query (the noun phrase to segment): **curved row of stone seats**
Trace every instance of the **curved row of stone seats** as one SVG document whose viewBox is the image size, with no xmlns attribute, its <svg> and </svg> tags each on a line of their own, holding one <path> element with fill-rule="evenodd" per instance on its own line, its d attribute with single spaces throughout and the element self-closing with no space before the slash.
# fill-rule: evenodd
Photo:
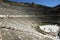
<svg viewBox="0 0 60 40">
<path fill-rule="evenodd" d="M 44 35 L 35 31 L 36 32 L 30 32 L 32 31 L 28 32 L 30 31 L 24 31 L 21 30 L 19 31 L 16 32 L 18 36 L 20 36 L 19 33 L 21 31 L 22 31 L 21 33 L 24 34 L 22 33 L 23 32 L 28 34 L 31 34 L 35 36 L 40 37 L 39 40 L 42 38 L 42 39 L 46 38 L 49 38 L 51 40 L 53 39 L 54 40 L 55 37 L 48 35 Z M 46 40 L 47 39 L 45 39 L 45 40 Z"/>
<path fill-rule="evenodd" d="M 0 12 L 2 12 L 0 14 L 8 15 L 6 14 L 15 15 L 35 15 L 35 13 L 31 11 L 29 13 L 28 11 L 26 12 L 25 10 L 21 10 L 11 9 L 4 8 L 0 8 Z"/>
<path fill-rule="evenodd" d="M 3 40 L 7 40 L 7 37 L 8 39 L 9 40 L 9 39 L 14 40 L 15 39 L 16 40 L 20 39 L 23 40 L 40 40 L 41 38 L 32 34 L 30 34 L 27 32 L 20 31 L 20 32 L 14 30 L 8 29 L 10 30 L 6 29 L 1 29 L 0 27 L 0 30 L 2 34 L 1 34 L 0 34 Z M 4 32 L 5 34 L 4 36 L 3 34 Z M 13 34 L 13 35 L 12 36 L 12 34 Z M 8 37 L 8 36 L 9 36 L 10 37 Z M 12 38 L 13 38 L 13 39 L 12 39 Z"/>
<path fill-rule="evenodd" d="M 38 21 L 31 18 L 27 18 L 23 17 L 25 18 L 11 18 L 5 19 L 1 19 L 0 25 L 9 27 L 16 28 L 21 29 L 19 28 L 24 29 L 30 29 L 34 27 L 31 27 L 37 25 L 37 23 Z M 12 20 L 12 21 L 11 22 L 11 20 Z"/>
<path fill-rule="evenodd" d="M 30 39 L 30 36 L 36 40 L 40 39 L 39 40 L 43 40 L 43 39 L 46 40 L 46 39 L 43 38 L 48 38 L 48 39 L 52 40 L 54 37 L 51 37 L 51 36 L 42 35 L 38 33 L 34 33 L 34 32 L 22 31 L 22 30 L 19 30 L 17 31 L 17 30 L 11 30 L 11 29 L 8 29 L 9 30 L 8 32 L 12 32 L 13 33 L 14 32 L 14 34 L 16 34 L 16 36 L 18 36 L 18 38 L 22 38 L 23 40 L 26 39 L 27 36 L 27 39 Z M 25 35 L 27 35 L 25 36 Z M 30 35 L 30 36 L 29 36 Z M 35 38 L 34 37 L 35 37 Z M 37 38 L 37 39 L 36 39 Z"/>
<path fill-rule="evenodd" d="M 25 40 L 34 40 L 35 39 L 36 40 L 40 40 L 42 38 L 37 36 L 36 38 L 35 34 L 34 36 L 33 33 L 29 34 L 28 32 L 22 32 L 24 33 L 20 32 L 16 32 L 16 33 L 19 37 L 20 39 L 20 37 L 24 40 L 26 37 L 27 39 Z M 22 35 L 23 33 L 23 37 Z M 32 38 L 30 37 L 32 36 Z M 34 39 L 32 39 L 33 37 Z M 25 35 L 26 35 L 26 36 L 25 37 Z M 31 34 L 32 34 L 32 35 L 31 35 Z"/>
<path fill-rule="evenodd" d="M 3 5 L 7 7 L 8 6 L 10 8 L 7 8 L 3 7 L 5 8 L 0 8 L 0 14 L 9 15 L 33 15 L 37 14 L 33 11 L 35 8 L 28 7 L 16 6 L 12 6 L 7 3 L 8 4 L 2 3 L 1 2 L 2 6 L 3 6 Z M 48 19 L 50 20 L 52 20 L 48 18 L 50 17 L 44 18 L 46 16 L 42 14 L 42 19 L 39 19 L 43 21 L 41 22 L 49 22 Z M 41 15 L 40 16 L 41 18 Z M 49 16 L 49 15 L 48 14 L 48 16 Z"/>
<path fill-rule="evenodd" d="M 26 8 L 28 7 L 16 6 L 12 6 L 8 4 L 2 3 L 1 4 L 2 8 L 0 8 L 1 10 L 0 11 L 6 14 L 22 14 L 26 15 L 24 14 L 29 15 L 34 15 L 35 13 L 35 11 L 34 13 L 32 9 L 34 9 L 30 7 Z M 9 7 L 9 8 L 8 9 L 8 7 Z"/>
<path fill-rule="evenodd" d="M 16 29 L 21 30 L 32 31 L 36 31 L 34 28 L 34 26 L 36 26 L 38 21 L 31 18 L 9 18 L 4 20 L 3 18 L 4 22 L 3 20 L 0 25 L 2 25 L 4 28 L 4 26 L 8 28 L 10 27 Z"/>
<path fill-rule="evenodd" d="M 0 24 L 1 25 L 2 25 L 1 28 L 7 28 L 7 29 L 10 29 L 11 28 L 12 30 L 15 30 L 18 29 L 18 30 L 25 30 L 25 31 L 34 32 L 34 31 L 37 32 L 37 30 L 33 29 L 35 25 L 37 25 L 37 23 L 35 24 L 35 20 L 32 19 L 31 18 L 13 18 L 13 19 L 11 18 L 6 19 L 6 21 L 4 21 L 5 23 Z M 3 19 L 4 20 L 4 19 Z M 30 19 L 31 19 L 31 20 Z M 12 20 L 12 21 L 11 20 Z M 34 22 L 33 22 L 34 21 Z M 37 21 L 38 22 L 38 21 Z M 33 23 L 34 23 L 34 24 Z M 34 24 L 35 24 L 35 25 Z"/>
<path fill-rule="evenodd" d="M 6 14 L 16 15 L 21 14 L 19 15 L 25 14 L 23 12 L 16 10 L 12 9 L 0 8 L 0 12 L 2 12 L 0 14 L 8 15 Z"/>
<path fill-rule="evenodd" d="M 32 29 L 32 25 L 33 27 L 32 22 L 32 21 L 26 19 L 26 17 L 24 21 L 24 19 L 22 20 L 18 18 L 19 19 L 15 18 L 17 19 L 9 19 L 7 24 L 9 24 L 6 26 L 10 26 L 10 27 L 18 29 L 31 31 L 32 30 L 33 31 L 35 29 Z M 11 20 L 12 20 L 12 21 L 11 22 Z"/>
<path fill-rule="evenodd" d="M 34 13 L 34 14 L 36 13 L 32 11 L 34 10 L 31 9 L 34 9 L 30 7 L 26 7 L 16 6 L 11 6 L 11 8 L 21 11 L 22 9 L 22 13 L 24 10 L 26 13 L 30 13 L 30 15 Z"/>
<path fill-rule="evenodd" d="M 21 30 L 20 31 L 18 30 L 18 31 L 16 31 L 14 30 L 12 33 L 14 32 L 14 33 L 16 33 L 16 35 L 20 38 L 21 36 L 23 40 L 24 40 L 24 38 L 26 39 L 27 36 L 30 38 L 29 35 L 32 37 L 32 35 L 35 36 L 35 35 L 33 35 L 33 33 L 32 34 L 29 34 L 30 32 L 26 32 Z M 11 30 L 11 28 L 7 28 L 7 29 L 9 29 L 9 32 L 10 30 L 12 31 L 13 29 Z M 1 28 L 6 28 L 6 27 L 1 27 Z M 38 38 L 38 36 L 37 37 L 39 40 L 40 38 Z M 22 35 L 22 34 L 25 34 L 25 35 Z M 22 36 L 19 35 L 22 35 Z M 21 33 L 23 33 L 21 34 Z M 27 35 L 25 36 L 25 35 Z M 5 30 L 4 30 L 5 31 Z M 28 34 L 29 34 L 29 35 Z M 23 36 L 24 36 L 24 37 Z M 40 36 L 39 36 L 40 37 Z"/>
<path fill-rule="evenodd" d="M 20 20 L 19 17 L 18 20 L 22 21 L 22 22 L 19 22 L 19 21 L 17 22 L 17 18 L 14 19 L 9 19 L 7 20 L 7 25 L 5 27 L 2 27 L 2 28 L 12 29 L 12 30 L 17 30 L 18 31 L 19 30 L 19 27 L 22 28 L 20 30 L 22 29 L 23 31 L 36 32 L 38 31 L 32 30 L 32 28 L 25 25 L 22 22 L 24 22 L 24 19 Z M 25 19 L 26 22 L 25 23 L 28 21 L 28 20 Z M 14 28 L 16 27 L 17 29 Z M 7 25 L 9 25 L 9 27 Z M 22 25 L 24 25 L 24 27 Z M 19 24 L 22 24 L 22 25 Z M 28 24 L 29 22 L 27 24 Z M 10 25 L 10 24 L 12 24 Z M 18 27 L 18 26 L 20 26 Z M 24 27 L 26 27 L 24 28 Z M 12 20 L 12 21 L 11 21 Z M 23 21 L 22 20 L 23 20 Z M 11 23 L 10 23 L 11 22 Z M 17 25 L 16 25 L 17 24 Z M 29 25 L 30 26 L 30 25 Z M 18 28 L 17 27 L 18 27 Z M 27 28 L 28 27 L 28 28 Z M 31 28 L 31 29 L 30 28 Z M 28 29 L 29 29 L 29 30 Z"/>
<path fill-rule="evenodd" d="M 8 8 L 8 7 L 14 9 L 18 10 L 22 10 L 27 11 L 25 10 L 30 11 L 31 11 L 37 8 L 27 7 L 21 6 L 17 6 L 11 5 L 7 3 L 1 3 Z M 7 7 L 7 5 L 8 5 L 8 6 Z"/>
<path fill-rule="evenodd" d="M 8 20 L 13 23 L 15 20 L 16 24 L 18 21 L 18 23 L 22 23 L 23 25 L 32 26 L 33 26 L 33 25 L 38 23 L 37 18 L 35 21 L 33 17 L 33 20 L 32 18 L 28 18 L 24 17 L 25 18 L 20 17 L 22 18 L 15 18 L 11 19 L 13 18 L 9 19 Z M 11 20 L 13 21 L 10 21 Z M 28 25 L 28 23 L 29 23 L 29 24 Z"/>
<path fill-rule="evenodd" d="M 25 31 L 21 30 L 17 30 L 9 28 L 4 28 L 4 32 L 6 29 L 7 33 L 8 31 L 10 35 L 10 32 L 16 34 L 14 35 L 19 36 L 17 37 L 24 40 L 28 39 L 35 40 L 33 39 L 37 40 L 40 40 L 45 38 L 45 37 L 50 39 L 53 40 L 47 36 L 47 37 L 43 35 L 40 34 L 40 35 L 37 33 Z M 2 28 L 1 26 L 0 30 L 1 32 L 1 28 Z M 7 35 L 6 33 L 5 35 Z M 13 35 L 12 34 L 12 36 L 13 36 Z M 3 37 L 4 37 L 4 36 L 3 35 Z M 8 39 L 9 39 L 9 38 L 8 37 Z"/>
</svg>

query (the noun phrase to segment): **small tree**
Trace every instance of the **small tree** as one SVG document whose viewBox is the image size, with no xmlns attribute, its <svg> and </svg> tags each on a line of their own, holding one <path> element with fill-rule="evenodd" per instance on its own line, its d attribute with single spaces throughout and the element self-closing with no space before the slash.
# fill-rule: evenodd
<svg viewBox="0 0 60 40">
<path fill-rule="evenodd" d="M 34 2 L 32 2 L 31 6 L 34 7 Z"/>
<path fill-rule="evenodd" d="M 34 2 L 32 2 L 32 5 L 34 5 Z"/>
</svg>

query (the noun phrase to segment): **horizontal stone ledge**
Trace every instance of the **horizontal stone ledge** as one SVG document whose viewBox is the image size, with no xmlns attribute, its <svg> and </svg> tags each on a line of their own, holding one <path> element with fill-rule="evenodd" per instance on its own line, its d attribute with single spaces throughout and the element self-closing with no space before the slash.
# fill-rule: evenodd
<svg viewBox="0 0 60 40">
<path fill-rule="evenodd" d="M 0 15 L 0 17 L 41 17 L 38 15 Z"/>
</svg>

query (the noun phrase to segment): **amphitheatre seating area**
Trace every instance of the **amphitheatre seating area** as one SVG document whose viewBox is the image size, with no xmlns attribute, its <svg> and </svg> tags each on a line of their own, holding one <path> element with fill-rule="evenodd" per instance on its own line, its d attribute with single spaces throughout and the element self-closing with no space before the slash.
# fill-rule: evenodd
<svg viewBox="0 0 60 40">
<path fill-rule="evenodd" d="M 41 18 L 46 17 L 42 14 L 40 15 L 39 14 L 33 11 L 37 9 L 35 8 L 28 7 L 27 9 L 27 7 L 17 6 L 12 6 L 8 4 L 2 3 L 0 5 L 0 15 L 29 15 L 27 16 L 31 15 L 35 15 L 37 16 L 35 17 L 31 16 L 33 17 L 0 17 L 0 40 L 52 40 L 54 37 L 46 35 L 44 35 L 38 32 L 35 28 L 37 26 L 41 24 Z M 37 15 L 36 15 L 37 14 L 39 15 L 39 18 Z"/>
</svg>

